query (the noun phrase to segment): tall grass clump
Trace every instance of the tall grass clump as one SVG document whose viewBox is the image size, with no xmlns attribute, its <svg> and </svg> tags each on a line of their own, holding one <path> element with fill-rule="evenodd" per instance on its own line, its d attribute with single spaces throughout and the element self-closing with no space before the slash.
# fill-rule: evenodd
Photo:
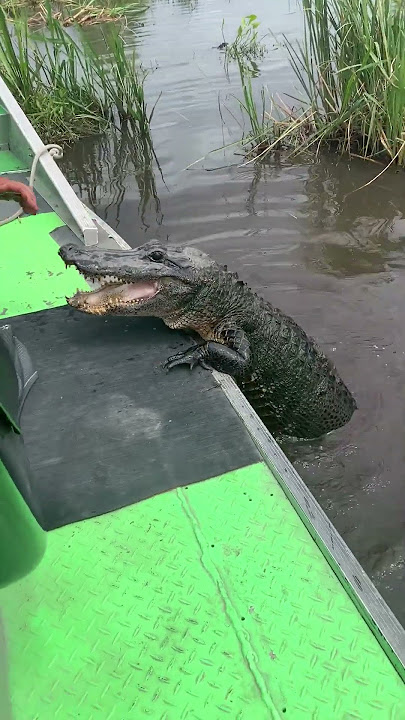
<svg viewBox="0 0 405 720">
<path fill-rule="evenodd" d="M 139 148 L 151 145 L 150 122 L 153 111 L 148 113 L 144 93 L 145 73 L 137 67 L 134 53 L 129 57 L 124 43 L 117 30 L 104 35 L 108 62 L 103 62 L 86 41 L 79 45 L 53 14 L 49 0 L 45 4 L 47 8 L 46 24 L 43 33 L 30 33 L 26 16 L 20 16 L 10 30 L 4 11 L 0 7 L 0 72 L 5 82 L 40 135 L 48 142 L 71 142 L 84 137 L 105 132 L 110 126 L 130 125 L 133 136 L 140 143 Z"/>
<path fill-rule="evenodd" d="M 405 166 L 405 3 L 388 0 L 303 0 L 304 16 L 304 40 L 296 46 L 285 39 L 291 63 L 300 85 L 301 97 L 293 99 L 300 109 L 296 111 L 282 103 L 276 107 L 276 113 L 266 109 L 266 121 L 256 139 L 253 131 L 247 139 L 253 147 L 260 146 L 262 157 L 278 147 L 289 148 L 295 154 L 313 148 L 318 150 L 325 145 L 341 152 L 379 160 L 385 163 L 394 163 Z M 267 134 L 266 146 L 263 150 L 263 134 Z"/>
<path fill-rule="evenodd" d="M 48 142 L 70 142 L 88 135 L 97 134 L 107 129 L 108 123 L 105 100 L 100 90 L 96 74 L 75 42 L 50 14 L 47 25 L 48 35 L 45 42 L 39 43 L 37 38 L 31 42 L 27 21 L 21 16 L 10 31 L 4 11 L 0 7 L 0 72 L 5 82 L 39 134 Z"/>
</svg>

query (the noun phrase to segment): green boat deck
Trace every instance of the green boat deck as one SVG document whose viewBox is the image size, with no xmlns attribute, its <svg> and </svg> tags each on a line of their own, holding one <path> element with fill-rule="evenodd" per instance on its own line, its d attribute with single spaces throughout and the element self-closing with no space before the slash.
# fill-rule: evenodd
<svg viewBox="0 0 405 720">
<path fill-rule="evenodd" d="M 104 514 L 50 529 L 45 557 L 33 572 L 0 592 L 0 606 L 6 640 L 8 685 L 14 720 L 133 720 L 145 717 L 154 720 L 377 720 L 405 720 L 405 685 L 257 449 L 251 444 L 245 427 L 229 403 L 229 414 L 213 429 L 224 449 L 211 459 L 212 438 L 192 449 L 185 442 L 175 467 L 207 467 L 207 476 L 188 479 L 184 474 L 167 482 L 168 489 Z M 58 245 L 50 233 L 64 225 L 45 205 L 41 214 L 0 226 L 0 325 L 18 320 L 18 338 L 38 312 L 47 342 L 47 317 L 65 304 L 65 297 L 83 283 L 73 268 L 67 270 L 57 254 Z M 187 374 L 186 388 L 195 405 L 196 426 L 205 419 L 198 416 L 202 402 L 215 404 L 219 389 L 204 393 L 198 384 L 201 375 Z M 247 448 L 245 460 L 228 446 L 227 429 L 233 422 Z M 153 472 L 166 482 L 171 458 L 155 465 Z M 22 418 L 23 433 L 35 399 L 28 395 Z M 54 461 L 48 487 L 61 481 L 58 463 Z M 90 475 L 89 459 L 84 456 L 78 483 Z M 64 417 L 66 434 L 74 433 L 76 417 Z M 1 172 L 19 170 L 17 159 L 8 166 L 3 155 Z M 34 475 L 46 468 L 46 456 L 33 464 Z M 12 213 L 11 204 L 0 202 L 0 218 Z M 47 378 L 40 378 L 32 391 L 38 397 Z M 7 697 L 2 698 L 0 716 L 7 720 Z M 137 445 L 137 453 L 149 451 L 148 441 Z M 138 482 L 137 457 L 133 457 L 134 483 Z M 215 460 L 219 469 L 214 478 L 208 473 Z M 36 347 L 26 346 L 35 363 Z M 0 484 L 6 472 L 0 462 Z M 56 403 L 57 397 L 47 397 L 45 403 Z M 50 342 L 47 351 L 51 357 L 55 346 Z M 166 426 L 158 442 L 165 443 Z M 148 388 L 145 381 L 144 396 L 147 405 Z"/>
</svg>

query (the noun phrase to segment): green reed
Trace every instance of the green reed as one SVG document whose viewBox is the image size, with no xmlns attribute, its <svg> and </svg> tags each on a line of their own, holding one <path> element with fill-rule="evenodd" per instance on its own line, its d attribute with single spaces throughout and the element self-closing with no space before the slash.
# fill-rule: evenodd
<svg viewBox="0 0 405 720">
<path fill-rule="evenodd" d="M 294 155 L 314 147 L 317 151 L 324 145 L 345 153 L 405 166 L 405 3 L 388 0 L 303 0 L 305 25 L 303 42 L 295 46 L 285 38 L 290 60 L 300 86 L 300 97 L 292 100 L 299 103 L 300 111 L 295 111 L 282 103 L 276 104 L 272 99 L 272 110 L 265 110 L 265 122 L 256 135 L 253 125 L 251 135 L 243 140 L 253 148 L 259 147 L 261 156 L 265 156 L 279 147 L 288 148 Z M 266 148 L 263 147 L 263 135 L 267 133 Z"/>
<path fill-rule="evenodd" d="M 244 75 L 250 75 L 255 76 L 259 74 L 257 62 L 262 59 L 267 51 L 267 48 L 263 40 L 265 36 L 259 38 L 259 31 L 260 23 L 257 19 L 256 15 L 252 14 L 242 18 L 234 39 L 231 43 L 226 43 L 224 35 L 224 20 L 222 24 L 222 32 L 224 40 L 225 50 L 225 67 L 227 71 L 231 60 L 236 60 L 241 68 Z"/>
</svg>

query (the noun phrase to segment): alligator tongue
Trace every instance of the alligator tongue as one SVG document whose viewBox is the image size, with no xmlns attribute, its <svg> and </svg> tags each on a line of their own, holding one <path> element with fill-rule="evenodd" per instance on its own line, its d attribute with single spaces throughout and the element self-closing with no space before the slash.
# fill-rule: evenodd
<svg viewBox="0 0 405 720">
<path fill-rule="evenodd" d="M 157 282 L 144 282 L 124 284 L 120 285 L 110 285 L 101 289 L 85 295 L 86 304 L 91 306 L 95 305 L 99 305 L 110 299 L 118 299 L 125 302 L 129 302 L 142 299 L 145 300 L 156 294 L 158 287 Z"/>
<path fill-rule="evenodd" d="M 156 294 L 158 287 L 157 283 L 152 281 L 148 282 L 143 282 L 127 284 L 120 288 L 121 291 L 119 297 L 126 301 L 130 301 L 143 299 L 147 299 L 151 297 Z"/>
</svg>

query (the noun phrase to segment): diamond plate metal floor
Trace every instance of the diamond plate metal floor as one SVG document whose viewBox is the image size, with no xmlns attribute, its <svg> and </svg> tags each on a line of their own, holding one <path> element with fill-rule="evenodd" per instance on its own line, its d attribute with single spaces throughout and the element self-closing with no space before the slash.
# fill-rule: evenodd
<svg viewBox="0 0 405 720">
<path fill-rule="evenodd" d="M 47 556 L 35 572 L 0 593 L 9 647 L 10 680 L 15 720 L 133 720 L 146 717 L 155 720 L 310 720 L 405 720 L 405 687 L 267 468 L 260 463 L 214 479 L 160 495 L 102 517 L 67 526 L 49 533 Z"/>
</svg>

